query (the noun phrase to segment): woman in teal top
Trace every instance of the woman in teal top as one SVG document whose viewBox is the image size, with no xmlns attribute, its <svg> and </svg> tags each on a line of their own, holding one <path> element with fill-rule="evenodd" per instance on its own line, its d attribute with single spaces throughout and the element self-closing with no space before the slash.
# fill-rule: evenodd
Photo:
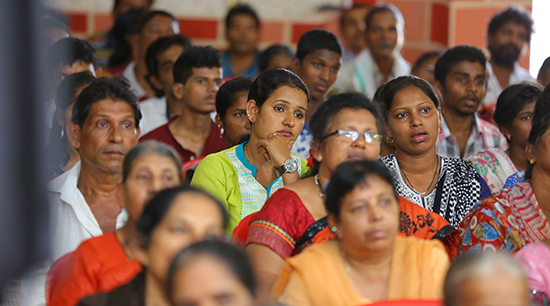
<svg viewBox="0 0 550 306">
<path fill-rule="evenodd" d="M 244 218 L 250 214 L 260 210 L 268 197 L 278 189 L 299 179 L 307 169 L 305 160 L 290 153 L 293 143 L 298 136 L 303 126 L 309 100 L 309 91 L 300 78 L 290 71 L 283 69 L 274 69 L 261 74 L 254 82 L 249 92 L 246 108 L 246 114 L 252 126 L 250 140 L 244 143 L 226 150 L 206 156 L 200 163 L 191 181 L 191 185 L 201 188 L 209 192 L 225 204 L 230 216 L 228 232 L 232 232 L 236 225 Z"/>
</svg>

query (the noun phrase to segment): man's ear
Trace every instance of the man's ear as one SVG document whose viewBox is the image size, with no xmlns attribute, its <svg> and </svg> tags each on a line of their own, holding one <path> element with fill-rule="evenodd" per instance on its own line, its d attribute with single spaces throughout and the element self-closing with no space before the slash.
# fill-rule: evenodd
<svg viewBox="0 0 550 306">
<path fill-rule="evenodd" d="M 126 35 L 126 37 L 127 42 L 132 46 L 132 50 L 133 52 L 138 50 L 139 45 L 140 41 L 140 35 L 138 34 L 130 34 Z"/>
<path fill-rule="evenodd" d="M 139 138 L 141 134 L 141 130 L 139 126 L 136 129 L 136 134 L 134 146 L 137 145 Z"/>
<path fill-rule="evenodd" d="M 183 99 L 184 95 L 184 85 L 181 83 L 174 83 L 172 89 L 173 93 L 176 98 L 180 100 Z"/>
<path fill-rule="evenodd" d="M 438 91 L 439 89 L 440 94 L 443 94 L 444 89 L 442 84 L 441 84 L 439 80 L 435 79 L 434 82 L 435 87 Z"/>
<path fill-rule="evenodd" d="M 296 57 L 295 56 L 292 60 L 292 72 L 296 73 L 297 75 L 297 73 L 300 68 L 301 64 L 298 58 Z"/>
<path fill-rule="evenodd" d="M 81 134 L 81 128 L 77 125 L 72 122 L 68 122 L 70 123 L 67 123 L 67 136 L 71 144 L 74 148 L 78 150 L 79 149 L 81 144 L 80 140 Z"/>
<path fill-rule="evenodd" d="M 248 101 L 246 105 L 246 114 L 250 122 L 253 123 L 257 120 L 257 117 L 259 113 L 259 109 L 257 105 L 255 100 L 252 99 Z"/>
</svg>

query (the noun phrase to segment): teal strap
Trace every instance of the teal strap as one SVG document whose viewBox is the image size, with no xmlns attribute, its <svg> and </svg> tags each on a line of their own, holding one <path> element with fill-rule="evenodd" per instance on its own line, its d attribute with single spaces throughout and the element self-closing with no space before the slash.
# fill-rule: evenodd
<svg viewBox="0 0 550 306">
<path fill-rule="evenodd" d="M 367 93 L 366 88 L 365 81 L 362 76 L 357 65 L 354 65 L 354 71 L 355 75 L 359 81 L 359 83 L 361 87 L 361 91 L 365 94 Z"/>
</svg>

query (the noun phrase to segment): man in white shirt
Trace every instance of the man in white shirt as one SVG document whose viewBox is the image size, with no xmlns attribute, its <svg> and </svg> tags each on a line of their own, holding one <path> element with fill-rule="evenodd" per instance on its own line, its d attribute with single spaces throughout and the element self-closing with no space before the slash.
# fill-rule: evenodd
<svg viewBox="0 0 550 306">
<path fill-rule="evenodd" d="M 530 75 L 528 71 L 520 67 L 517 63 L 523 51 L 529 42 L 533 31 L 533 22 L 531 18 L 527 13 L 511 7 L 504 11 L 497 13 L 489 23 L 487 37 L 487 46 L 490 53 L 490 58 L 487 64 L 487 69 L 489 76 L 486 94 L 482 104 L 492 110 L 495 108 L 497 99 L 501 92 L 509 86 L 523 82 L 536 82 L 536 80 Z"/>
<path fill-rule="evenodd" d="M 343 92 L 352 90 L 364 93 L 368 97 L 372 99 L 378 87 L 384 83 L 399 76 L 410 74 L 410 65 L 404 59 L 399 52 L 403 44 L 404 35 L 403 31 L 404 23 L 403 17 L 399 10 L 394 6 L 390 4 L 384 4 L 371 9 L 365 20 L 366 29 L 365 36 L 368 48 L 357 55 L 354 61 L 346 64 L 340 70 L 337 81 L 334 86 L 338 92 Z"/>
<path fill-rule="evenodd" d="M 137 60 L 130 63 L 120 76 L 124 76 L 130 83 L 131 88 L 139 101 L 143 101 L 150 97 L 154 97 L 154 91 L 146 79 L 148 72 L 145 60 L 147 50 L 151 44 L 159 38 L 173 35 L 179 33 L 179 26 L 176 18 L 169 13 L 164 11 L 151 11 L 141 19 L 138 25 L 138 33 L 132 44 L 132 48 L 137 51 Z"/>
<path fill-rule="evenodd" d="M 81 161 L 70 170 L 51 181 L 49 187 L 49 205 L 50 203 L 52 257 L 54 261 L 65 254 L 75 250 L 82 241 L 106 233 L 113 232 L 124 223 L 122 211 L 123 203 L 121 185 L 123 160 L 128 151 L 136 144 L 140 133 L 139 126 L 141 115 L 137 99 L 130 89 L 126 81 L 121 78 L 101 78 L 95 80 L 88 88 L 84 89 L 75 102 L 72 115 L 72 122 L 68 124 L 68 136 L 73 146 L 78 150 Z"/>
<path fill-rule="evenodd" d="M 175 62 L 187 47 L 191 46 L 191 41 L 186 36 L 178 35 L 174 35 L 157 39 L 148 49 L 146 55 L 146 62 L 149 73 L 146 77 L 155 92 L 155 97 L 150 98 L 140 103 L 141 112 L 143 117 L 140 126 L 141 134 L 144 135 L 153 130 L 167 123 L 169 118 L 173 115 L 180 115 L 181 103 L 174 95 L 172 88 L 174 83 L 173 68 Z"/>
</svg>

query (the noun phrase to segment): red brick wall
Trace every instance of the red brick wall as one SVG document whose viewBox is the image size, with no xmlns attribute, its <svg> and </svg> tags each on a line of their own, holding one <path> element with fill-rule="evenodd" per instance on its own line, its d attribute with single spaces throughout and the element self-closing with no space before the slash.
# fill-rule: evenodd
<svg viewBox="0 0 550 306">
<path fill-rule="evenodd" d="M 462 44 L 470 44 L 485 49 L 485 35 L 488 22 L 494 13 L 513 4 L 530 9 L 532 0 L 521 0 L 515 1 L 501 0 L 355 0 L 354 2 L 372 5 L 378 3 L 392 3 L 401 10 L 405 20 L 405 44 L 402 51 L 403 56 L 411 63 L 423 52 L 433 50 L 441 50 L 447 47 Z M 294 47 L 302 33 L 314 28 L 323 28 L 338 34 L 338 13 L 318 13 L 314 12 L 300 20 L 264 20 L 261 39 L 261 46 L 282 42 Z M 206 16 L 182 17 L 179 21 L 181 32 L 201 44 L 210 44 L 223 49 L 225 44 L 223 26 L 223 20 Z M 109 14 L 78 12 L 67 12 L 73 34 L 77 36 L 84 37 L 98 31 L 102 31 L 111 27 L 113 22 Z M 528 57 L 524 56 L 521 62 L 522 66 L 528 67 Z"/>
</svg>

